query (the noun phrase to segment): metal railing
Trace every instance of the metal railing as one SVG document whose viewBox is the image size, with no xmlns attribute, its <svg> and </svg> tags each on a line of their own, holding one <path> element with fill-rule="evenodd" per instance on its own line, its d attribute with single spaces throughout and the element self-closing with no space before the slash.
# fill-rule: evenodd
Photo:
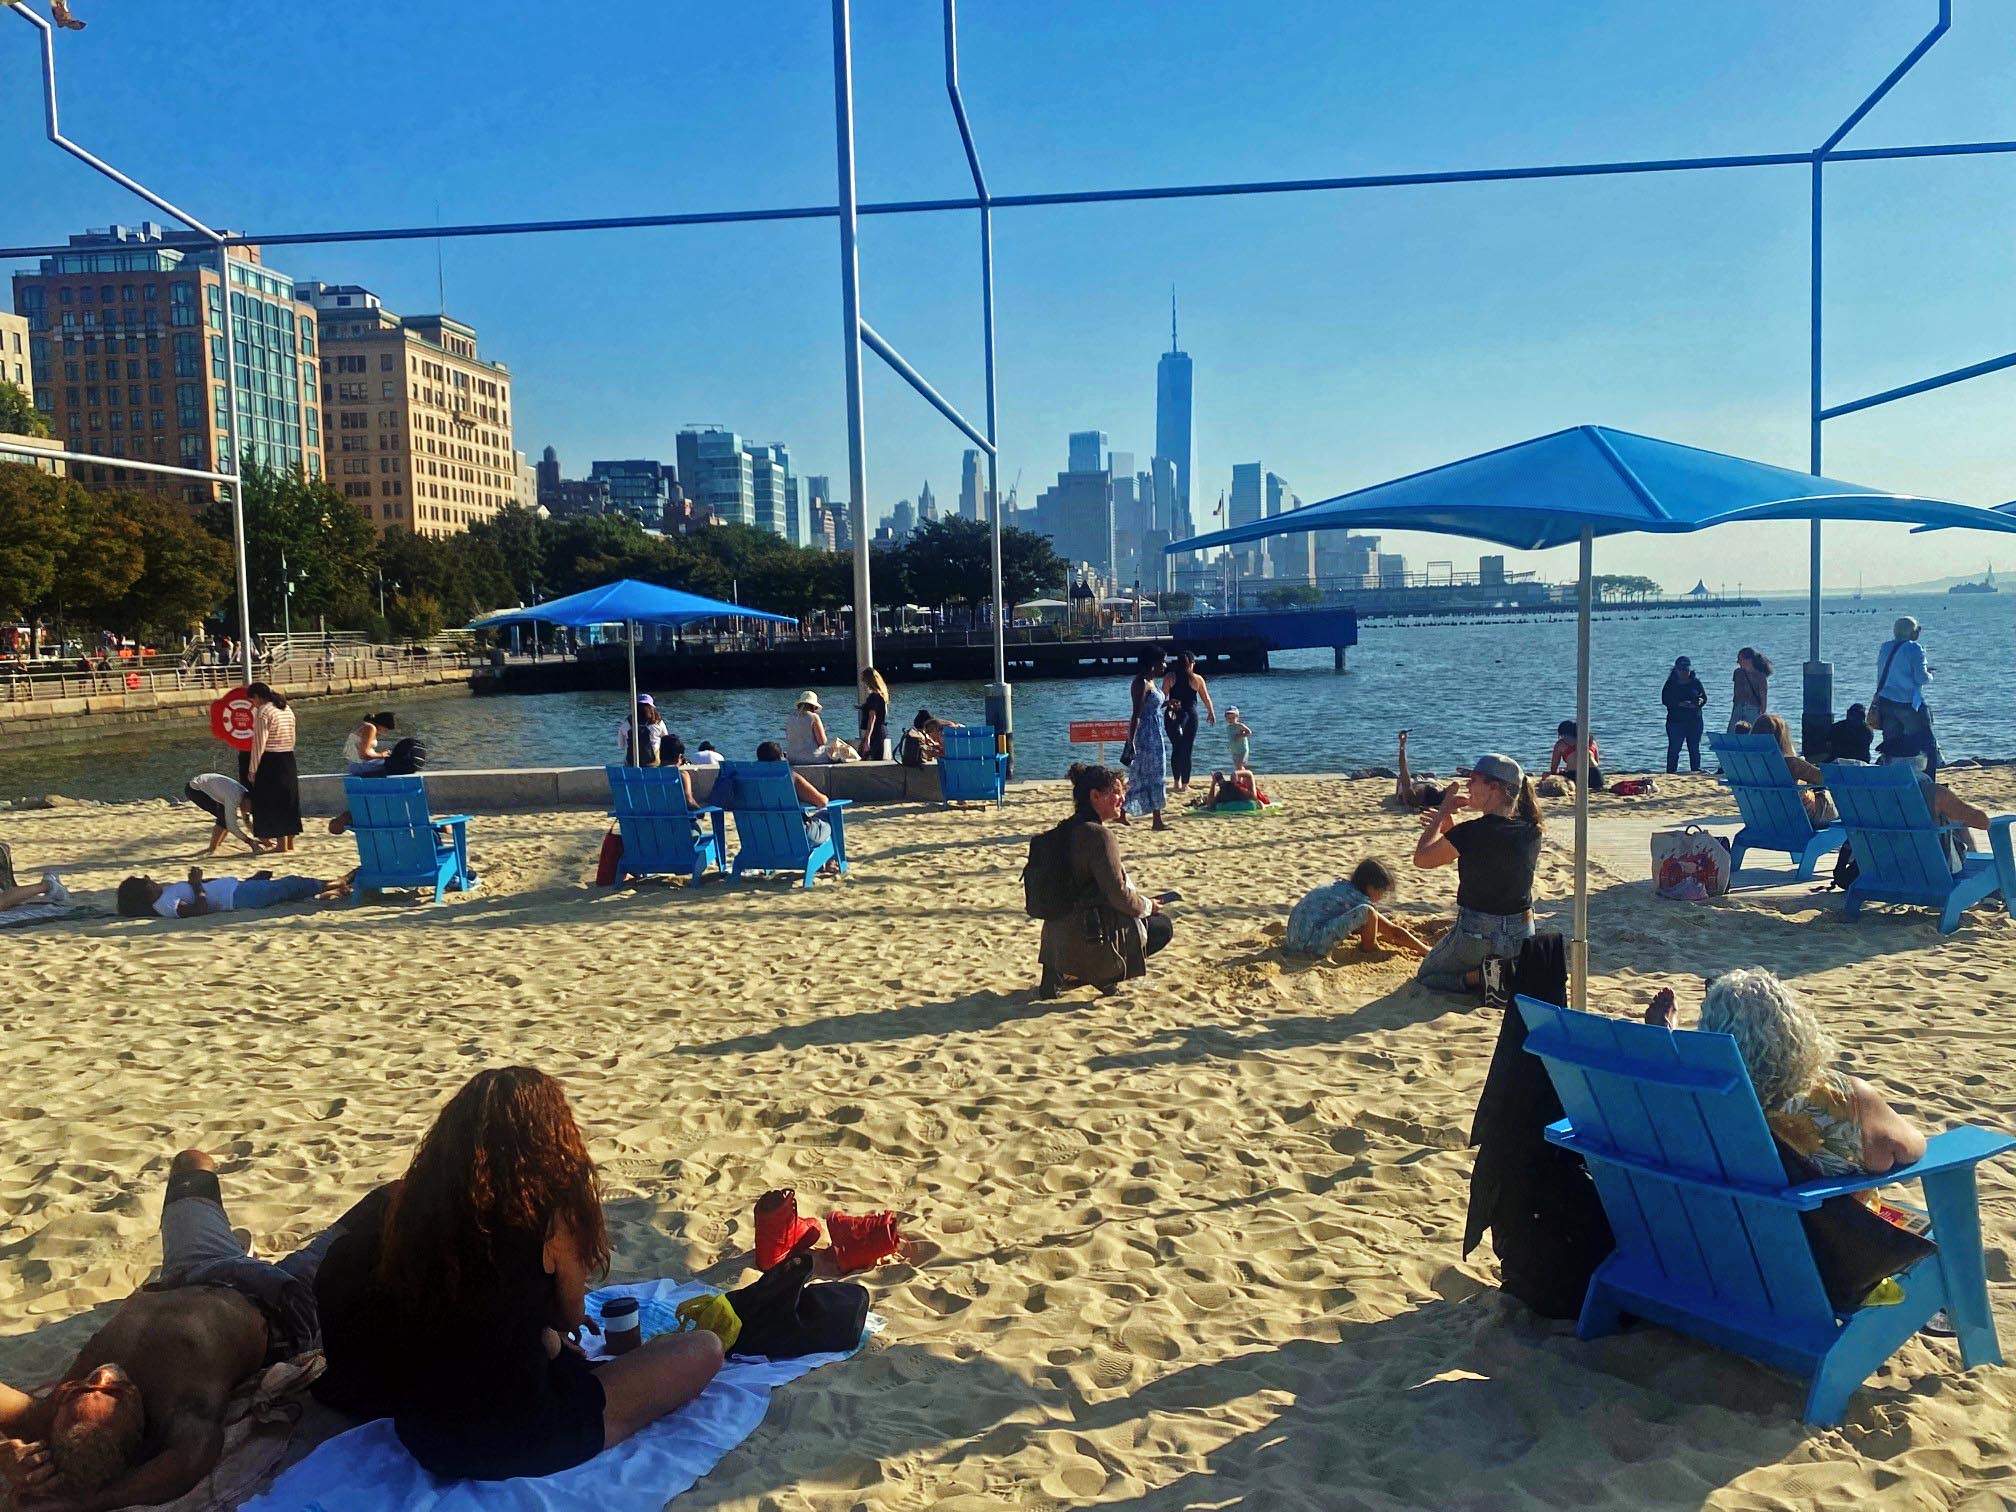
<svg viewBox="0 0 2016 1512">
<path fill-rule="evenodd" d="M 15 704 L 118 694 L 145 695 L 187 692 L 222 692 L 242 685 L 242 668 L 235 663 L 193 662 L 171 657 L 153 657 L 128 661 L 111 660 L 89 672 L 77 664 L 60 665 L 45 659 L 0 661 L 0 702 Z M 294 655 L 261 654 L 254 663 L 256 676 L 291 692 L 315 693 L 317 684 L 381 676 L 399 668 L 469 670 L 486 663 L 479 655 L 431 647 L 355 645 L 338 648 L 333 656 L 325 656 L 318 644 L 310 655 L 298 646 Z"/>
</svg>

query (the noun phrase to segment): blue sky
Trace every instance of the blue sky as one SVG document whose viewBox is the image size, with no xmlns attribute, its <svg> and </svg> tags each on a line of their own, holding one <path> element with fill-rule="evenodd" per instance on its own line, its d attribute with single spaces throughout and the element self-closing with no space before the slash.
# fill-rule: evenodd
<svg viewBox="0 0 2016 1512">
<path fill-rule="evenodd" d="M 1146 463 L 1172 282 L 1198 378 L 1199 492 L 1214 500 L 1235 462 L 1261 458 L 1309 500 L 1575 422 L 1602 422 L 1801 467 L 1806 464 L 1806 177 L 1799 168 L 999 212 L 996 227 L 1004 481 L 1021 471 L 1024 503 L 1063 465 L 1067 431 L 1099 427 Z M 818 0 L 542 7 L 521 3 L 172 8 L 75 0 L 90 29 L 60 36 L 66 131 L 201 216 L 256 231 L 825 203 L 834 195 L 829 7 Z M 1513 7 L 1468 0 L 1343 4 L 966 0 L 961 16 L 966 100 L 994 192 L 1802 149 L 1822 140 L 1929 25 L 1936 7 L 1894 0 Z M 514 372 L 519 445 L 556 445 L 572 473 L 596 456 L 670 456 L 681 424 L 709 420 L 791 446 L 797 470 L 845 476 L 835 230 L 813 223 L 447 241 L 447 303 Z M 1999 354 L 2016 345 L 2016 157 L 1837 166 L 1828 174 L 1829 403 Z M 936 0 L 860 0 L 854 21 L 860 191 L 864 200 L 962 194 L 969 184 L 944 95 Z M 865 221 L 861 261 L 866 315 L 969 415 L 981 413 L 975 216 L 949 214 Z M 2015 372 L 1828 425 L 1828 472 L 1988 504 L 2016 496 Z M 2016 16 L 1980 0 L 1957 0 L 1954 29 L 1846 145 L 2016 138 Z M 0 241 L 34 244 L 146 212 L 42 141 L 32 29 L 0 14 Z M 1648 573 L 1672 585 L 1795 586 L 1804 581 L 1804 527 L 1777 526 L 1600 546 L 1599 570 Z M 929 478 L 941 500 L 956 496 L 961 439 L 868 356 L 869 492 L 879 514 Z M 2016 558 L 2016 546 L 1850 525 L 1830 532 L 1829 583 L 1906 581 Z M 298 277 L 370 284 L 401 312 L 435 307 L 435 246 L 430 243 L 275 248 L 273 264 Z M 1474 559 L 1475 543 L 1418 536 L 1400 542 L 1414 559 Z"/>
</svg>

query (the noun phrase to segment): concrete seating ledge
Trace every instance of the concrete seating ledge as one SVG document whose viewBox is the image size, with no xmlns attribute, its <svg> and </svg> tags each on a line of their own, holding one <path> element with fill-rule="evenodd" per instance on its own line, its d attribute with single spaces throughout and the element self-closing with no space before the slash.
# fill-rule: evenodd
<svg viewBox="0 0 2016 1512">
<path fill-rule="evenodd" d="M 422 773 L 432 811 L 436 814 L 529 811 L 575 808 L 606 810 L 611 802 L 606 772 L 602 766 L 583 767 L 429 771 Z M 830 765 L 808 765 L 795 768 L 824 794 L 861 803 L 939 801 L 940 789 L 936 766 L 910 767 L 891 761 L 864 761 Z M 303 775 L 299 781 L 303 814 L 319 817 L 333 816 L 344 808 L 342 774 Z M 715 768 L 692 768 L 695 800 L 706 803 L 717 773 Z"/>
</svg>

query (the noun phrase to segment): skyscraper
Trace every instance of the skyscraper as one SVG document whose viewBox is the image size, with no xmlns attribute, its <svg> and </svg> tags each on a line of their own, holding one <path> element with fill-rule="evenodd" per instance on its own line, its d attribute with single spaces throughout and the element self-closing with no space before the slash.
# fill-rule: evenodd
<svg viewBox="0 0 2016 1512">
<path fill-rule="evenodd" d="M 755 525 L 753 464 L 738 434 L 716 426 L 679 431 L 675 441 L 678 478 L 688 498 L 722 524 Z"/>
<path fill-rule="evenodd" d="M 795 504 L 795 489 L 791 486 L 788 448 L 780 443 L 764 444 L 748 443 L 742 448 L 748 463 L 747 472 L 751 513 L 746 523 L 799 544 Z"/>
<path fill-rule="evenodd" d="M 937 503 L 927 479 L 922 484 L 917 502 L 917 515 L 920 524 L 935 521 L 938 517 Z"/>
<path fill-rule="evenodd" d="M 1193 428 L 1193 372 L 1191 358 L 1177 346 L 1175 294 L 1171 294 L 1171 349 L 1162 355 L 1158 363 L 1155 462 L 1168 461 L 1173 471 L 1174 497 L 1166 514 L 1161 514 L 1161 502 L 1158 498 L 1158 525 L 1170 531 L 1173 540 L 1184 540 L 1195 534 L 1192 483 L 1196 455 Z"/>
<path fill-rule="evenodd" d="M 961 518 L 971 520 L 982 519 L 980 504 L 982 488 L 982 453 L 976 447 L 964 450 L 962 461 L 962 475 L 959 499 L 959 513 Z"/>
<path fill-rule="evenodd" d="M 667 493 L 663 464 L 657 459 L 592 460 L 589 479 L 607 484 L 612 509 L 654 530 L 663 525 Z"/>
<path fill-rule="evenodd" d="M 1068 471 L 1075 473 L 1096 473 L 1106 469 L 1107 434 L 1100 431 L 1070 432 L 1068 447 Z"/>
<path fill-rule="evenodd" d="M 1112 478 L 1105 465 L 1103 432 L 1072 433 L 1069 452 L 1070 467 L 1058 476 L 1057 483 L 1037 496 L 1034 531 L 1049 537 L 1056 551 L 1075 567 L 1088 563 L 1102 578 L 1115 578 L 1115 535 Z"/>
</svg>

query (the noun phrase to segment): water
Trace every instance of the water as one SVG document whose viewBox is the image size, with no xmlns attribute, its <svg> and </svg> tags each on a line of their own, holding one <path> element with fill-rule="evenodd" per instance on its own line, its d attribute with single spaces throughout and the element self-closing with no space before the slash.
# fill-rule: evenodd
<svg viewBox="0 0 2016 1512">
<path fill-rule="evenodd" d="M 1344 677 L 1333 672 L 1328 650 L 1280 654 L 1273 672 L 1212 681 L 1217 706 L 1237 705 L 1254 730 L 1253 763 L 1260 772 L 1330 772 L 1393 763 L 1395 730 L 1407 724 L 1415 766 L 1445 773 L 1491 748 L 1544 767 L 1557 722 L 1574 714 L 1575 632 L 1573 617 L 1536 622 L 1368 624 Z M 1683 616 L 1599 618 L 1594 627 L 1592 723 L 1609 769 L 1662 769 L 1665 748 L 1659 690 L 1674 655 L 1690 654 L 1710 694 L 1708 728 L 1726 723 L 1735 650 L 1750 644 L 1774 660 L 1771 706 L 1796 724 L 1807 635 L 1804 601 L 1786 600 L 1755 609 Z M 2016 758 L 2016 707 L 2003 690 L 2016 640 L 2016 594 L 1953 598 L 1943 595 L 1831 600 L 1824 606 L 1823 645 L 1836 664 L 1836 712 L 1872 691 L 1877 651 L 1898 614 L 1911 613 L 1925 624 L 1923 643 L 1936 674 L 1931 700 L 1947 757 Z M 599 692 L 484 698 L 448 693 L 304 703 L 298 706 L 303 771 L 333 771 L 345 736 L 362 714 L 388 700 L 399 714 L 399 732 L 424 736 L 435 767 L 590 765 L 614 759 L 621 698 Z M 235 757 L 194 723 L 100 737 L 0 756 L 0 797 L 64 794 L 113 802 L 172 795 L 197 771 L 235 769 Z M 1116 679 L 1029 682 L 1015 686 L 1018 776 L 1054 777 L 1080 756 L 1064 739 L 1068 720 L 1126 717 L 1127 683 Z M 665 720 L 693 746 L 704 737 L 731 756 L 751 756 L 760 739 L 781 739 L 791 692 L 759 689 L 659 693 Z M 984 684 L 934 682 L 897 686 L 892 698 L 897 723 L 906 725 L 918 706 L 966 723 L 983 717 Z M 852 738 L 855 724 L 849 690 L 821 687 L 831 733 Z M 1229 764 L 1223 725 L 1199 734 L 1197 770 Z"/>
</svg>

